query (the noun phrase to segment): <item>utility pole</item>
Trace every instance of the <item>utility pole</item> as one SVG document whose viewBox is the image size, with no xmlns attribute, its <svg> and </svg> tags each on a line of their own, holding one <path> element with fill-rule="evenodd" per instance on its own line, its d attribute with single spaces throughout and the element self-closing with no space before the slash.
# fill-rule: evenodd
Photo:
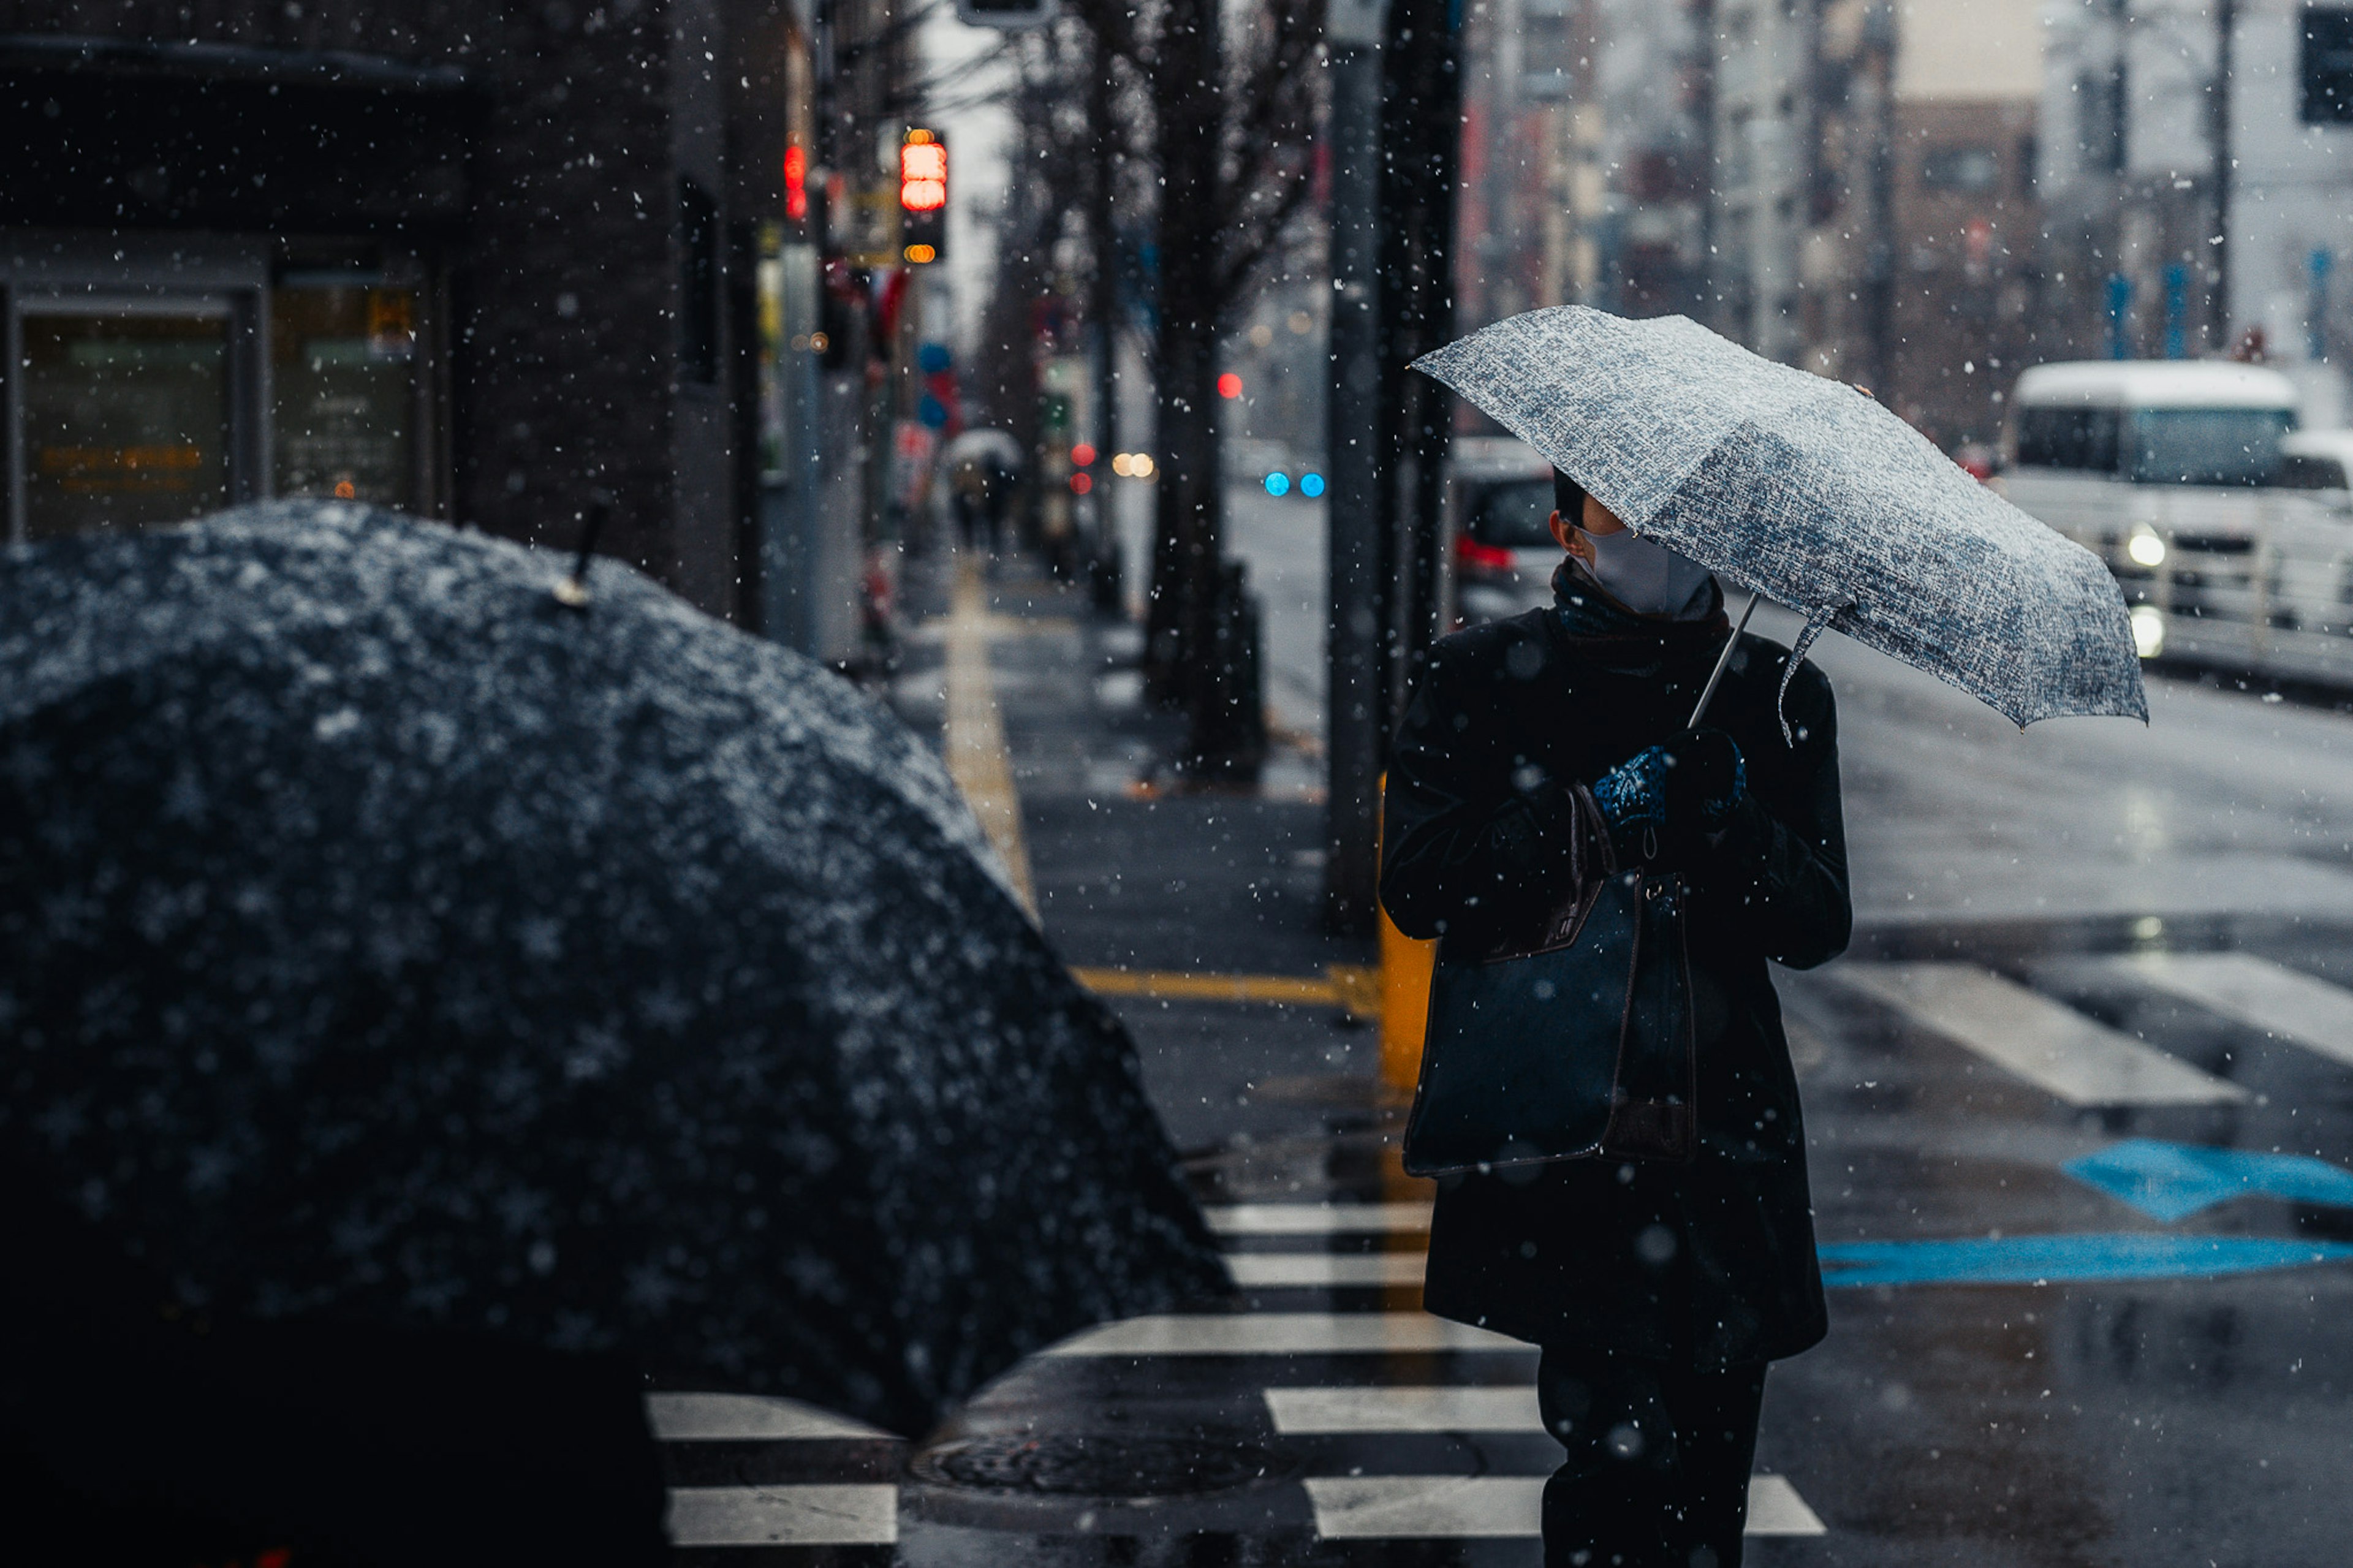
<svg viewBox="0 0 2353 1568">
<path fill-rule="evenodd" d="M 1440 535 L 1452 406 L 1443 387 L 1409 368 L 1413 360 L 1444 344 L 1453 330 L 1452 257 L 1461 135 L 1458 5 L 1448 0 L 1333 0 L 1326 26 L 1333 54 L 1333 267 L 1330 550 L 1332 616 L 1326 916 L 1335 931 L 1370 931 L 1377 908 L 1377 790 L 1388 741 L 1436 629 Z"/>
<path fill-rule="evenodd" d="M 2209 241 L 2212 256 L 2210 308 L 2210 339 L 2216 352 L 2227 353 L 2232 349 L 2230 298 L 2230 226 L 2233 173 L 2232 114 L 2238 0 L 2216 0 L 2217 48 L 2213 83 L 2209 104 L 2211 128 L 2214 231 Z"/>
<path fill-rule="evenodd" d="M 1384 426 L 1380 403 L 1377 246 L 1382 83 L 1381 49 L 1388 0 L 1330 0 L 1325 30 L 1330 77 L 1330 262 L 1327 550 L 1330 605 L 1328 626 L 1326 922 L 1334 931 L 1360 933 L 1373 929 L 1377 902 L 1378 782 L 1387 725 L 1382 567 L 1380 451 Z"/>
<path fill-rule="evenodd" d="M 1094 440 L 1105 475 L 1111 456 L 1120 451 L 1117 366 L 1119 271 L 1114 203 L 1116 170 L 1112 113 L 1112 55 L 1099 35 L 1091 32 L 1090 63 L 1092 74 L 1087 98 L 1089 123 L 1096 128 L 1092 149 L 1088 213 L 1089 242 L 1095 260 L 1086 311 L 1092 323 L 1095 393 Z M 1118 550 L 1119 485 L 1102 482 L 1097 504 L 1099 549 Z"/>
<path fill-rule="evenodd" d="M 1381 413 L 1387 424 L 1377 454 L 1385 466 L 1380 489 L 1385 540 L 1390 550 L 1383 582 L 1393 599 L 1385 624 L 1388 701 L 1382 714 L 1384 748 L 1436 633 L 1440 536 L 1452 411 L 1451 395 L 1436 382 L 1409 368 L 1414 360 L 1444 345 L 1454 334 L 1452 255 L 1461 155 L 1460 0 L 1390 0 L 1385 42 L 1378 232 Z"/>
</svg>

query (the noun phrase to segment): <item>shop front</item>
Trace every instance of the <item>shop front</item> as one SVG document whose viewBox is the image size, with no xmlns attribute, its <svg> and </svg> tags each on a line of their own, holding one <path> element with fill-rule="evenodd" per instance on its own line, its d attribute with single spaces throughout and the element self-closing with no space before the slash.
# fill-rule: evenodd
<svg viewBox="0 0 2353 1568">
<path fill-rule="evenodd" d="M 470 109 L 462 78 L 452 71 L 248 49 L 0 38 L 0 98 L 21 123 L 2 128 L 47 153 L 15 170 L 0 190 L 0 464 L 5 464 L 6 540 L 166 524 L 267 496 L 343 498 L 447 517 L 451 489 L 440 240 L 462 220 Z"/>
<path fill-rule="evenodd" d="M 104 238 L 92 245 L 68 234 L 15 246 L 0 260 L 9 365 L 6 416 L 9 539 L 171 523 L 247 500 L 273 496 L 352 499 L 432 516 L 447 511 L 434 293 L 417 258 L 385 260 L 359 245 L 340 266 L 302 265 L 274 241 L 203 247 L 185 240 Z"/>
</svg>

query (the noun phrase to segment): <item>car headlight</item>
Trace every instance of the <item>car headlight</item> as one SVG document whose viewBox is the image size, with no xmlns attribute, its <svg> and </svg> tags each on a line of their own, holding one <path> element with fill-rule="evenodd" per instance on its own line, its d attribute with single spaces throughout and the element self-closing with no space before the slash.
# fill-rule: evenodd
<svg viewBox="0 0 2353 1568">
<path fill-rule="evenodd" d="M 2154 658 L 2162 653 L 2166 637 L 2166 614 L 2156 605 L 2141 605 L 2132 608 L 2129 616 L 2130 625 L 2138 656 L 2143 658 Z"/>
<path fill-rule="evenodd" d="M 2167 559 L 2168 551 L 2165 541 L 2150 529 L 2143 528 L 2132 533 L 2126 544 L 2126 555 L 2137 564 L 2145 568 L 2156 568 Z"/>
</svg>

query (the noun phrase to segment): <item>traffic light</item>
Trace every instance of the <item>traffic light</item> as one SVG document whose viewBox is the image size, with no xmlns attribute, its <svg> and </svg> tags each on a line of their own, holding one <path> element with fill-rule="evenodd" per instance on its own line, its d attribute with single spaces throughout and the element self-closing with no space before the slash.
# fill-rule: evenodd
<svg viewBox="0 0 2353 1568">
<path fill-rule="evenodd" d="M 947 151 L 937 132 L 923 129 L 907 130 L 900 153 L 900 204 L 902 211 L 902 258 L 911 264 L 938 262 L 944 255 L 947 198 Z"/>
<path fill-rule="evenodd" d="M 787 145 L 784 153 L 783 165 L 786 213 L 787 221 L 797 226 L 805 225 L 808 216 L 807 159 L 806 150 L 797 144 Z"/>
</svg>

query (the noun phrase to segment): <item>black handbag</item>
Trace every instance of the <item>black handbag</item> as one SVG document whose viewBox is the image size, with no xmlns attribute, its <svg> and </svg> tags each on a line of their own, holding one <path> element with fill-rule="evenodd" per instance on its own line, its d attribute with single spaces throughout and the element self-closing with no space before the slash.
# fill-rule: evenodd
<svg viewBox="0 0 2353 1568">
<path fill-rule="evenodd" d="M 1567 899 L 1534 929 L 1505 936 L 1476 952 L 1457 952 L 1442 941 L 1433 977 L 1419 1080 L 1403 1142 L 1404 1169 L 1423 1176 L 1574 1160 L 1687 1162 L 1695 1151 L 1695 1048 L 1684 919 L 1688 890 L 1682 875 L 1644 863 L 1620 868 L 1592 795 L 1578 786 Z"/>
</svg>

